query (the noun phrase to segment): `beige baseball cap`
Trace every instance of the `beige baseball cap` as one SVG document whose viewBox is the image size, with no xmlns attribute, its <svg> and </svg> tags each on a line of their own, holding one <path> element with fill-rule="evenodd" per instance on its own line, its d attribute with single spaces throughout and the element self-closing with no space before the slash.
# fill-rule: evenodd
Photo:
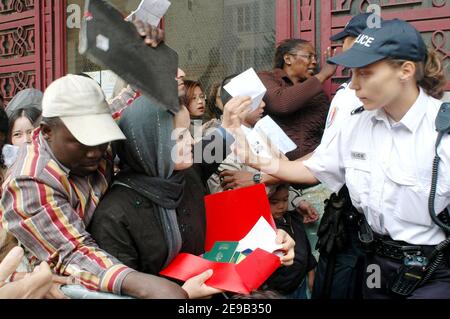
<svg viewBox="0 0 450 319">
<path fill-rule="evenodd" d="M 118 140 L 122 140 L 126 139 L 119 127 L 113 119 L 103 92 L 97 82 L 92 79 L 81 76 L 69 74 L 53 82 L 46 90 L 43 97 L 42 106 L 42 116 L 48 118 L 57 117 L 61 119 L 67 128 L 78 141 L 83 144 L 89 146 L 95 146 Z"/>
</svg>

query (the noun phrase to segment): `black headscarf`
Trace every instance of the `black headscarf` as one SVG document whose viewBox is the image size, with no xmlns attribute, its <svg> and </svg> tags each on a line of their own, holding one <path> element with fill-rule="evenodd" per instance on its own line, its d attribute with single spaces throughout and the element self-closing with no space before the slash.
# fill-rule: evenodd
<svg viewBox="0 0 450 319">
<path fill-rule="evenodd" d="M 119 122 L 120 127 L 128 140 L 117 142 L 115 146 L 118 155 L 124 168 L 118 175 L 115 182 L 133 189 L 156 204 L 158 208 L 166 242 L 168 246 L 168 256 L 164 266 L 167 266 L 180 251 L 182 243 L 175 210 L 179 205 L 183 197 L 184 183 L 184 174 L 174 172 L 174 164 L 171 158 L 171 152 L 176 143 L 171 137 L 173 129 L 173 115 L 153 105 L 150 100 L 143 96 L 133 102 L 123 113 Z"/>
</svg>

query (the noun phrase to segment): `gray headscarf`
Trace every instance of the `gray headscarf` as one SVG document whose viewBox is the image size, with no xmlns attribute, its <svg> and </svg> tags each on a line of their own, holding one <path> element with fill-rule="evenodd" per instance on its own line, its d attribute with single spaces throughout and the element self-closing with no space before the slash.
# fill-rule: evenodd
<svg viewBox="0 0 450 319">
<path fill-rule="evenodd" d="M 34 108 L 42 112 L 42 105 L 43 93 L 36 89 L 30 88 L 19 92 L 13 98 L 8 104 L 6 108 L 6 112 L 9 119 L 15 111 L 19 109 Z"/>
<path fill-rule="evenodd" d="M 115 143 L 121 163 L 126 166 L 118 175 L 114 184 L 120 184 L 133 189 L 156 204 L 158 208 L 162 225 L 164 229 L 165 240 L 168 245 L 168 256 L 164 266 L 167 266 L 180 251 L 182 243 L 175 210 L 179 205 L 183 197 L 184 185 L 184 175 L 180 173 L 174 173 L 174 165 L 171 159 L 171 151 L 175 144 L 171 137 L 173 126 L 173 115 L 153 105 L 150 100 L 145 97 L 141 97 L 132 103 L 123 113 L 119 122 L 119 126 L 128 140 Z"/>
</svg>

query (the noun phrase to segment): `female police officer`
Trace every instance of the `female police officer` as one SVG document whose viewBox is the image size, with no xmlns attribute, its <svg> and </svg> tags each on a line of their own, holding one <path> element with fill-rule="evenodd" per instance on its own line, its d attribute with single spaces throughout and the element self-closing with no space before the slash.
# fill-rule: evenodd
<svg viewBox="0 0 450 319">
<path fill-rule="evenodd" d="M 394 295 L 412 298 L 450 298 L 450 270 L 447 262 L 436 263 L 433 253 L 435 246 L 447 240 L 445 233 L 432 219 L 427 206 L 437 134 L 435 120 L 439 110 L 446 80 L 442 64 L 433 51 L 428 51 L 419 33 L 409 24 L 400 20 L 385 21 L 381 28 L 364 30 L 351 49 L 330 59 L 331 63 L 344 65 L 353 69 L 352 86 L 367 111 L 353 115 L 336 136 L 335 141 L 325 148 L 319 148 L 309 160 L 304 162 L 264 161 L 253 154 L 242 152 L 242 147 L 236 148 L 249 164 L 281 179 L 292 182 L 313 184 L 323 181 L 332 191 L 338 191 L 346 182 L 354 206 L 364 214 L 374 235 L 372 246 L 373 253 L 367 255 L 368 273 L 364 288 L 364 298 L 390 298 Z M 440 212 L 450 205 L 450 136 L 445 135 L 437 148 L 440 164 L 434 210 Z"/>
</svg>

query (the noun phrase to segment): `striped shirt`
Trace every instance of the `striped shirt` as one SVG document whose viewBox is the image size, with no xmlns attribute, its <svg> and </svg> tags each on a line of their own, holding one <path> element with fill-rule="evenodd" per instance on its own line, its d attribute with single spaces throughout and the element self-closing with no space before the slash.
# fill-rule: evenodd
<svg viewBox="0 0 450 319">
<path fill-rule="evenodd" d="M 35 133 L 32 143 L 20 150 L 17 161 L 10 169 L 3 185 L 3 195 L 0 202 L 0 216 L 4 227 L 14 235 L 25 247 L 31 263 L 35 265 L 40 261 L 47 261 L 56 274 L 73 276 L 89 289 L 120 294 L 123 279 L 133 270 L 120 263 L 117 259 L 100 249 L 86 230 L 92 218 L 95 209 L 107 189 L 112 176 L 112 159 L 110 154 L 105 156 L 96 172 L 86 177 L 75 176 L 55 158 L 49 146 L 38 129 Z"/>
</svg>

